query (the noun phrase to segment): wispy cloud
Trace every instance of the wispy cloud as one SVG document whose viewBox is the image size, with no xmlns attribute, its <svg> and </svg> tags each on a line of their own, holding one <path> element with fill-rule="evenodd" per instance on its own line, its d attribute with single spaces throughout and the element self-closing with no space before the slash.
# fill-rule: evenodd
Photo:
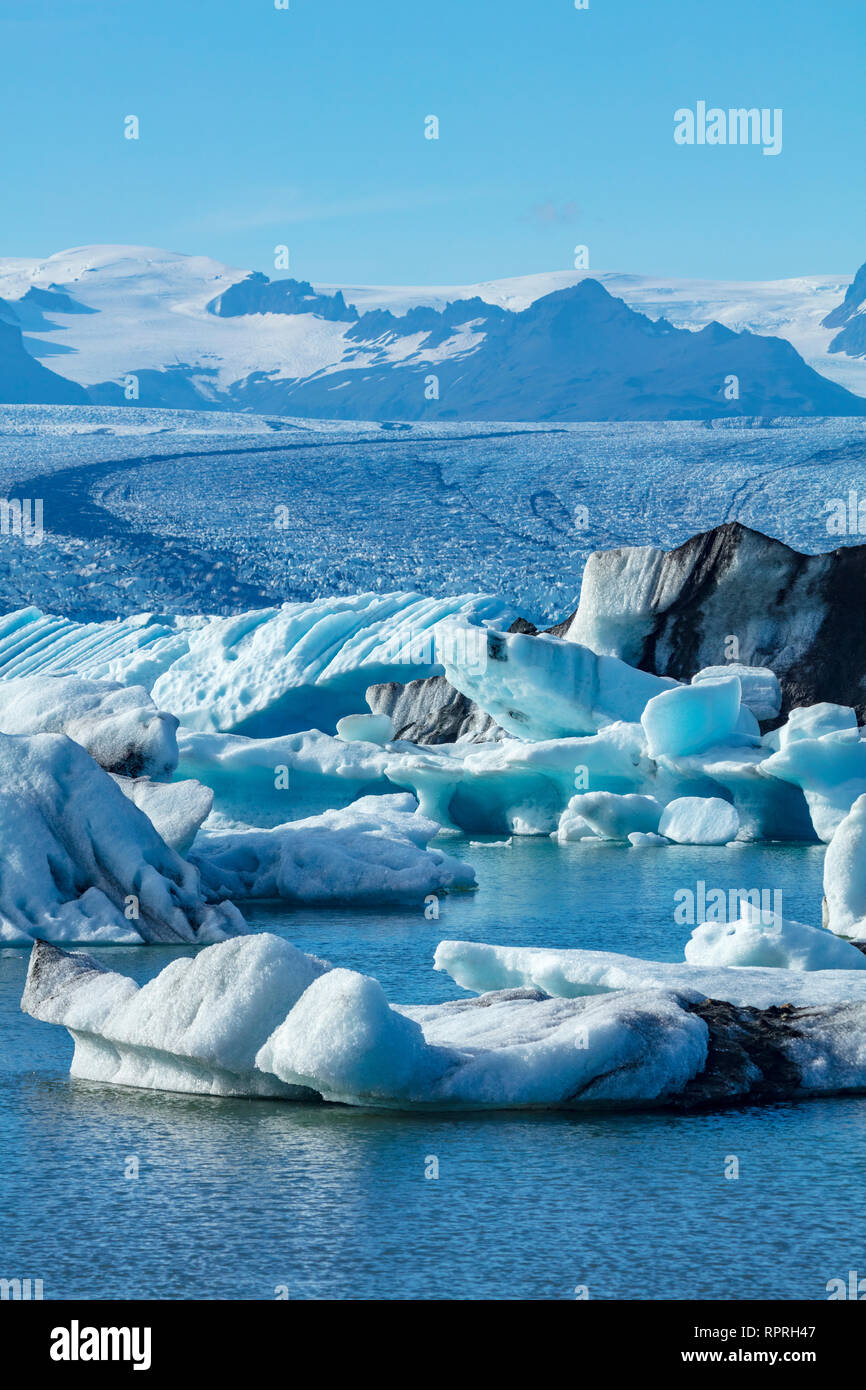
<svg viewBox="0 0 866 1390">
<path fill-rule="evenodd" d="M 571 201 L 558 205 L 552 201 L 547 201 L 542 203 L 534 205 L 522 220 L 531 222 L 537 225 L 570 225 L 576 223 L 580 215 L 580 210 L 575 202 Z"/>
<path fill-rule="evenodd" d="M 477 187 L 470 194 L 427 189 L 376 194 L 329 200 L 311 199 L 298 191 L 289 189 L 276 193 L 271 188 L 259 198 L 253 191 L 239 197 L 242 206 L 198 216 L 186 225 L 193 227 L 207 226 L 225 231 L 245 231 L 327 221 L 410 212 L 418 209 L 449 204 L 486 196 L 488 191 Z"/>
</svg>

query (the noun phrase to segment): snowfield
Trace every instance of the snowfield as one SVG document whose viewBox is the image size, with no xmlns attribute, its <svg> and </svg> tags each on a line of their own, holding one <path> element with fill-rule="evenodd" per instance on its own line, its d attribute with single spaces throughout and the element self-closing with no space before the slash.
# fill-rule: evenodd
<svg viewBox="0 0 866 1390">
<path fill-rule="evenodd" d="M 354 358 L 361 369 L 379 355 L 375 349 L 356 356 L 356 346 L 345 339 L 350 322 L 329 322 L 314 314 L 267 313 L 222 318 L 209 311 L 207 306 L 250 274 L 208 258 L 137 246 L 87 246 L 59 252 L 44 259 L 0 258 L 0 297 L 16 308 L 31 352 L 60 374 L 84 386 L 116 380 L 129 371 L 162 371 L 172 364 L 186 364 L 201 389 L 229 387 L 256 374 L 284 380 L 334 371 Z M 734 330 L 785 338 L 819 373 L 861 395 L 866 395 L 866 361 L 828 350 L 837 330 L 822 327 L 822 320 L 841 303 L 854 274 L 806 275 L 788 280 L 753 282 L 685 280 L 617 272 L 563 270 L 467 285 L 438 287 L 315 286 L 319 294 L 342 292 L 346 302 L 364 312 L 383 309 L 400 316 L 421 305 L 443 311 L 450 302 L 476 299 L 518 313 L 544 296 L 591 279 L 651 319 L 666 318 L 678 328 L 700 329 L 715 320 Z M 91 313 L 19 304 L 30 288 L 63 292 Z M 410 360 L 422 348 L 423 334 L 407 332 L 387 346 L 389 361 Z M 465 352 L 472 344 L 472 331 L 454 334 L 446 347 L 428 353 L 431 362 Z"/>
</svg>

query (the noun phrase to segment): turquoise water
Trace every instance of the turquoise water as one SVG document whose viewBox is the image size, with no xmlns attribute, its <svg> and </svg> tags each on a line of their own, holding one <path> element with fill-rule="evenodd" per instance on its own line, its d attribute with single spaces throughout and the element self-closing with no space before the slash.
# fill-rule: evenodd
<svg viewBox="0 0 866 1390">
<path fill-rule="evenodd" d="M 293 1298 L 571 1298 L 582 1284 L 593 1298 L 825 1298 L 827 1280 L 866 1268 L 866 1216 L 860 1194 L 866 1170 L 866 1097 L 682 1115 L 579 1116 L 562 1114 L 406 1115 L 366 1113 L 339 1107 L 206 1099 L 105 1087 L 68 1079 L 72 1045 L 66 1031 L 26 1019 L 18 1010 L 27 953 L 0 953 L 0 1173 L 0 1277 L 43 1278 L 45 1298 L 274 1298 L 280 1288 Z M 646 850 L 517 840 L 511 849 L 454 847 L 477 865 L 480 892 L 443 900 L 439 922 L 426 921 L 422 911 L 257 911 L 253 921 L 331 959 L 379 976 L 394 1002 L 434 1001 L 461 993 L 431 966 L 433 948 L 442 937 L 613 949 L 659 959 L 680 959 L 687 931 L 673 924 L 673 893 L 702 879 L 710 886 L 781 888 L 786 916 L 815 921 L 820 911 L 821 847 Z M 175 951 L 119 948 L 98 954 L 142 981 L 157 972 Z M 739 1158 L 739 1180 L 724 1179 L 730 1155 Z M 438 1158 L 439 1178 L 424 1178 L 431 1156 Z M 139 1178 L 125 1177 L 130 1156 L 138 1158 Z"/>
</svg>

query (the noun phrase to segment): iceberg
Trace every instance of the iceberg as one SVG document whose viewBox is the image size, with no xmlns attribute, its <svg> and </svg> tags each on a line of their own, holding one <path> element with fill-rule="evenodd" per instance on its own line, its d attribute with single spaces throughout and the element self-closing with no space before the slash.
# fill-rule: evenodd
<svg viewBox="0 0 866 1390">
<path fill-rule="evenodd" d="M 45 733 L 28 736 L 0 735 L 0 841 L 3 847 L 0 880 L 0 944 L 29 944 L 34 937 L 71 942 L 123 943 L 215 941 L 247 930 L 239 911 L 228 903 L 217 904 L 203 895 L 197 870 L 166 844 L 148 818 L 83 748 L 64 735 Z"/>
<path fill-rule="evenodd" d="M 695 928 L 685 948 L 685 960 L 691 964 L 708 967 L 771 967 L 793 971 L 858 970 L 866 969 L 866 956 L 854 946 L 827 930 L 788 920 L 768 918 L 758 908 L 744 902 L 739 919 L 733 922 L 706 922 Z"/>
<path fill-rule="evenodd" d="M 72 956 L 44 942 L 34 945 L 21 1008 L 33 1018 L 67 1027 L 75 1043 L 72 1076 L 117 1085 L 217 1095 L 327 1101 L 385 1109 L 569 1108 L 655 1104 L 679 1092 L 703 1067 L 707 1054 L 708 1027 L 680 999 L 662 992 L 570 1000 L 549 999 L 530 989 L 435 1005 L 394 1007 L 376 980 L 347 969 L 334 969 L 269 933 L 228 942 L 174 962 L 142 988 L 87 956 Z"/>
<path fill-rule="evenodd" d="M 812 970 L 750 966 L 723 966 L 651 961 L 608 951 L 507 946 L 445 939 L 437 948 L 433 967 L 448 974 L 460 987 L 479 993 L 514 988 L 538 989 L 553 997 L 570 998 L 624 991 L 666 990 L 689 995 L 698 994 L 739 1007 L 763 1009 L 788 1004 L 804 1008 L 835 1004 L 843 1000 L 866 1005 L 866 973 L 861 968 L 835 967 Z"/>
<path fill-rule="evenodd" d="M 723 845 L 735 839 L 739 829 L 739 817 L 735 807 L 721 798 L 709 796 L 705 797 L 687 796 L 674 799 L 663 810 L 657 828 L 660 835 L 679 844 L 690 845 Z"/>
<path fill-rule="evenodd" d="M 788 1099 L 866 1089 L 866 1001 L 862 998 L 798 1008 L 789 1003 L 741 1007 L 690 988 L 625 988 L 552 997 L 537 987 L 518 985 L 436 1005 L 392 1005 L 376 979 L 309 957 L 278 937 L 264 934 L 213 945 L 194 957 L 175 960 L 143 988 L 87 956 L 73 956 L 43 941 L 34 945 L 21 1007 L 35 1019 L 66 1027 L 75 1042 L 71 1075 L 109 1084 L 219 1096 L 273 1097 L 289 1101 L 322 1101 L 383 1110 L 595 1109 L 703 1106 L 734 1102 Z M 692 975 L 777 977 L 779 984 L 840 976 L 866 983 L 864 972 L 704 971 L 691 966 Z"/>
<path fill-rule="evenodd" d="M 848 814 L 840 823 L 828 845 L 825 855 L 823 875 L 824 897 L 824 922 L 831 932 L 844 937 L 866 937 L 866 793 L 857 798 Z"/>
<path fill-rule="evenodd" d="M 543 741 L 596 733 L 602 726 L 618 722 L 637 722 L 651 697 L 677 686 L 677 682 L 640 671 L 613 657 L 599 656 L 587 647 L 546 634 L 487 631 L 486 656 L 482 662 L 473 651 L 468 659 L 461 651 L 472 644 L 450 642 L 444 654 L 445 676 L 450 684 L 496 721 L 505 731 L 521 739 Z"/>
<path fill-rule="evenodd" d="M 266 829 L 243 826 L 203 828 L 188 858 L 200 871 L 202 881 L 212 897 L 282 899 L 305 904 L 330 902 L 377 903 L 423 901 L 428 894 L 477 887 L 473 868 L 429 844 L 441 827 L 417 812 L 415 799 L 410 794 L 361 798 L 348 808 Z"/>
<path fill-rule="evenodd" d="M 76 676 L 44 675 L 0 680 L 0 732 L 12 735 L 28 735 L 38 733 L 63 733 L 81 745 L 105 770 L 131 778 L 146 777 L 158 780 L 169 780 L 178 763 L 176 732 L 178 719 L 159 710 L 143 687 L 83 679 Z"/>
</svg>

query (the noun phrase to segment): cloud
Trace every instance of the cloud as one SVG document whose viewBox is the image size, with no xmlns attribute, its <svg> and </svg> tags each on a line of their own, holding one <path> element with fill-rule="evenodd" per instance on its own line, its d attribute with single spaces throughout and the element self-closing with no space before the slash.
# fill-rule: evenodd
<svg viewBox="0 0 866 1390">
<path fill-rule="evenodd" d="M 534 205 L 522 220 L 531 222 L 542 226 L 575 224 L 580 216 L 580 210 L 575 202 L 570 201 L 558 206 L 551 199 L 546 202 Z"/>
</svg>

